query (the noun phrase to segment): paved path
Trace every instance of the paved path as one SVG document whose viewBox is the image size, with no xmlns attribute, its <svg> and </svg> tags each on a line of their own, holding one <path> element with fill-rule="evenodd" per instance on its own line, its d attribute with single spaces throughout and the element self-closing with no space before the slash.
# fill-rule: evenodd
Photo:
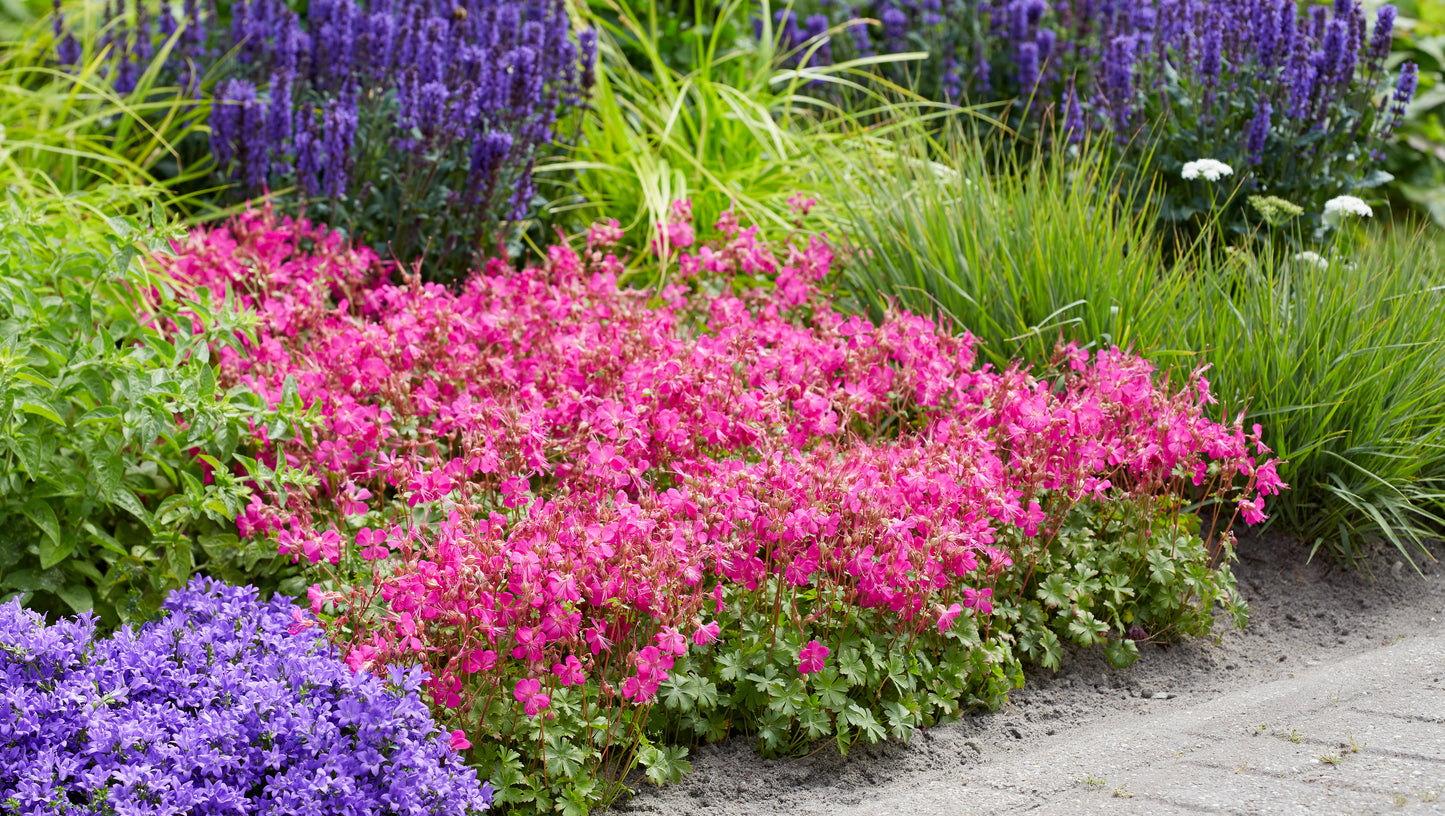
<svg viewBox="0 0 1445 816">
<path fill-rule="evenodd" d="M 1031 741 L 1027 748 L 989 757 L 958 769 L 952 777 L 885 785 L 871 790 L 867 804 L 836 811 L 841 816 L 877 816 L 896 813 L 918 816 L 1020 812 L 1043 814 L 1200 814 L 1445 813 L 1445 635 L 1405 638 L 1337 663 L 1307 667 L 1290 677 L 1236 691 L 1199 704 L 1176 700 L 1150 700 L 1148 711 L 1118 714 L 1085 730 Z"/>
</svg>

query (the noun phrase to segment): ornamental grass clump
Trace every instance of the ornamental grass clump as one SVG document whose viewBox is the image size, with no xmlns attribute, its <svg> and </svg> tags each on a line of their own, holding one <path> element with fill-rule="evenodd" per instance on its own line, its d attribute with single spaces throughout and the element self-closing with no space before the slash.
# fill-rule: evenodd
<svg viewBox="0 0 1445 816">
<path fill-rule="evenodd" d="M 122 0 L 118 8 L 107 6 L 107 22 L 94 48 L 109 51 L 111 84 L 121 93 L 131 93 L 143 76 L 163 76 L 178 93 L 209 103 L 209 152 L 218 172 L 241 195 L 291 189 L 313 217 L 319 216 L 403 259 L 427 254 L 437 275 L 446 278 L 471 264 L 484 245 L 494 247 L 501 224 L 526 219 L 537 203 L 534 164 L 563 133 L 566 114 L 582 102 L 591 84 L 596 34 L 587 30 L 574 37 L 564 2 L 394 2 L 390 0 L 319 0 L 296 12 L 285 0 L 244 0 L 230 5 L 225 18 L 203 3 L 163 4 L 155 11 L 143 0 L 131 8 Z M 61 62 L 74 60 L 74 43 L 57 15 L 56 30 Z"/>
<path fill-rule="evenodd" d="M 792 7 L 806 23 L 800 37 L 818 39 L 830 24 L 848 26 L 848 35 L 827 37 L 829 48 L 812 52 L 813 61 L 928 49 L 930 60 L 879 65 L 891 80 L 911 85 L 934 98 L 957 102 L 998 102 L 994 115 L 1015 130 L 1078 142 L 1096 132 L 1111 142 L 1144 183 L 1162 183 L 1161 217 L 1180 226 L 1213 209 L 1215 199 L 1198 187 L 1180 183 L 1180 167 L 1201 156 L 1212 156 L 1235 168 L 1244 191 L 1281 196 L 1316 213 L 1326 198 L 1379 185 L 1391 177 L 1377 169 L 1385 142 L 1399 126 L 1419 80 L 1416 65 L 1406 62 L 1393 77 L 1385 68 L 1397 9 L 1383 4 L 1371 17 L 1357 0 L 1338 0 L 1331 7 L 1288 0 L 1149 0 L 1124 4 L 1083 0 L 972 0 L 944 3 L 939 0 L 892 0 L 856 5 L 817 0 Z M 1232 202 L 1228 223 L 1243 233 L 1262 227 L 1240 200 Z M 799 27 L 790 23 L 780 27 L 783 39 Z"/>
<path fill-rule="evenodd" d="M 166 264 L 171 274 L 256 309 L 261 327 L 241 352 L 217 351 L 223 378 L 280 403 L 297 397 L 319 417 L 315 435 L 274 451 L 317 476 L 315 490 L 258 496 L 237 521 L 242 531 L 318 566 L 311 602 L 354 668 L 425 664 L 434 710 L 473 742 L 471 757 L 498 786 L 499 802 L 583 809 L 612 800 L 638 762 L 655 782 L 677 777 L 685 767 L 682 744 L 747 732 L 770 752 L 794 751 L 816 739 L 879 741 L 976 706 L 997 706 L 1023 676 L 1011 644 L 1057 652 L 1036 627 L 1085 643 L 1111 642 L 1118 662 L 1130 660 L 1129 619 L 1165 636 L 1212 622 L 1215 599 L 1241 610 L 1227 576 L 1230 522 L 1262 520 L 1261 497 L 1283 488 L 1254 430 L 1209 419 L 1210 389 L 1200 370 L 1176 383 L 1156 381 L 1151 364 L 1127 352 L 1061 346 L 1047 371 L 977 366 L 975 341 L 917 315 L 890 313 L 879 324 L 839 312 L 818 286 L 834 260 L 821 238 L 774 247 L 727 212 L 715 227 L 722 240 L 697 244 L 688 203 L 677 202 L 645 257 L 665 256 L 678 272 L 658 291 L 619 288 L 618 224 L 596 225 L 582 251 L 556 244 L 544 264 L 520 270 L 494 260 L 455 293 L 412 275 L 393 285 L 375 255 L 314 224 L 251 211 L 224 229 L 196 231 Z M 1118 584 L 1117 604 L 1094 606 L 1087 587 L 1035 614 L 1018 596 L 1038 594 L 1033 568 L 1066 519 L 1077 512 L 1112 514 L 1112 532 L 1135 531 L 1136 570 Z M 1184 501 L 1207 503 L 1213 524 L 1191 533 Z M 1129 580 L 1173 603 L 1131 602 Z M 1158 549 L 1182 568 L 1144 569 Z M 1196 549 L 1179 548 L 1167 530 L 1199 540 Z"/>
<path fill-rule="evenodd" d="M 0 607 L 0 814 L 233 813 L 478 814 L 488 809 L 490 789 L 455 753 L 452 736 L 440 734 L 420 697 L 423 671 L 393 669 L 386 678 L 351 671 L 334 656 L 311 618 L 281 596 L 262 604 L 253 588 L 232 588 L 199 576 L 168 597 L 162 618 L 100 639 L 89 614 L 52 623 L 14 601 Z"/>
</svg>

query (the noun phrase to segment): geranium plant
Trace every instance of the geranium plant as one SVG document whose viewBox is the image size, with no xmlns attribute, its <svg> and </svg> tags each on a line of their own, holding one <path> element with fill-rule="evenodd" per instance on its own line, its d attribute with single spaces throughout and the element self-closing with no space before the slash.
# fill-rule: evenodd
<svg viewBox="0 0 1445 816">
<path fill-rule="evenodd" d="M 414 276 L 393 285 L 374 255 L 311 223 L 251 211 L 226 228 L 192 233 L 168 271 L 255 308 L 264 326 L 241 352 L 221 350 L 223 376 L 275 401 L 293 392 L 321 418 L 315 436 L 276 451 L 319 477 L 314 491 L 258 496 L 238 519 L 241 529 L 319 567 L 310 601 L 355 668 L 425 664 L 434 707 L 473 741 L 472 756 L 498 785 L 499 801 L 579 813 L 619 792 L 622 772 L 639 762 L 656 781 L 682 771 L 680 743 L 745 731 L 776 752 L 829 736 L 843 746 L 907 733 L 971 706 L 996 706 L 1023 677 L 993 601 L 1030 579 L 1007 576 L 1052 561 L 1039 556 L 1078 508 L 1088 507 L 1134 532 L 1145 556 L 1175 546 L 1147 535 L 1156 518 L 1162 531 L 1184 499 L 1214 503 L 1224 512 L 1195 548 L 1177 553 L 1190 578 L 1140 587 L 1139 611 L 1156 631 L 1196 630 L 1216 598 L 1235 604 L 1223 565 L 1234 515 L 1260 520 L 1258 496 L 1281 488 L 1272 463 L 1253 456 L 1259 433 L 1211 420 L 1203 371 L 1178 386 L 1156 381 L 1151 363 L 1125 352 L 1062 346 L 1050 372 L 978 367 L 973 339 L 903 312 L 876 324 L 837 311 L 816 285 L 829 271 L 833 253 L 818 236 L 777 248 L 725 213 L 716 242 L 698 246 L 685 201 L 643 252 L 674 264 L 677 276 L 657 292 L 619 288 L 618 225 L 596 225 L 584 250 L 551 246 L 546 264 L 519 270 L 495 260 L 454 293 Z M 1088 621 L 1096 641 L 1120 640 L 1131 602 L 1123 598 Z"/>
</svg>

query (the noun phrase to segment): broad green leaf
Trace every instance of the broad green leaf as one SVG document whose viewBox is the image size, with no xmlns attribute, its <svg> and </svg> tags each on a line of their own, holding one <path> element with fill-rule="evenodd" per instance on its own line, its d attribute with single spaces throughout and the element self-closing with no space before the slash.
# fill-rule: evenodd
<svg viewBox="0 0 1445 816">
<path fill-rule="evenodd" d="M 77 539 L 73 533 L 66 531 L 59 541 L 54 541 L 48 537 L 42 538 L 38 544 L 41 568 L 48 569 L 59 564 L 69 557 L 76 547 Z"/>
<path fill-rule="evenodd" d="M 33 498 L 21 507 L 21 512 L 40 528 L 54 545 L 59 545 L 62 539 L 58 518 L 49 503 L 43 499 Z"/>
<path fill-rule="evenodd" d="M 18 407 L 23 412 L 44 418 L 58 425 L 62 428 L 66 428 L 66 423 L 54 407 L 41 400 L 31 399 L 20 403 Z"/>
<path fill-rule="evenodd" d="M 89 589 L 82 585 L 66 585 L 55 592 L 76 614 L 85 612 L 93 608 L 94 604 L 93 598 Z"/>
<path fill-rule="evenodd" d="M 181 584 L 187 583 L 194 569 L 194 557 L 190 540 L 186 536 L 177 534 L 167 544 L 166 549 L 167 565 L 170 571 Z"/>
<path fill-rule="evenodd" d="M 1111 638 L 1105 641 L 1104 648 L 1105 655 L 1110 665 L 1116 668 L 1125 668 L 1132 664 L 1139 656 L 1137 646 L 1133 640 L 1125 639 L 1115 639 Z"/>
<path fill-rule="evenodd" d="M 115 504 L 125 510 L 148 527 L 152 525 L 151 517 L 133 491 L 123 487 L 114 493 L 112 499 Z"/>
</svg>

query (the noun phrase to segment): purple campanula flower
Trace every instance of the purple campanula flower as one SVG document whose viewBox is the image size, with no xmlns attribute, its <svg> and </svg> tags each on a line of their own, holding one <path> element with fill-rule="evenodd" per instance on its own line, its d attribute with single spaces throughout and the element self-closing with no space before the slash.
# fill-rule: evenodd
<svg viewBox="0 0 1445 816">
<path fill-rule="evenodd" d="M 239 813 L 433 813 L 439 816 L 476 816 L 487 809 L 492 792 L 448 745 L 420 697 L 424 672 L 396 669 L 388 677 L 354 672 L 333 655 L 319 628 L 294 628 L 304 614 L 281 595 L 264 604 L 252 588 L 232 588 L 199 576 L 167 598 L 161 618 L 102 639 L 91 614 L 48 622 L 16 601 L 0 605 L 0 721 L 0 791 L 19 800 L 24 813 L 60 812 L 55 803 L 72 804 L 66 812 L 183 813 L 206 816 Z M 98 790 L 104 807 L 78 806 Z M 319 774 L 328 784 L 313 784 Z"/>
</svg>

